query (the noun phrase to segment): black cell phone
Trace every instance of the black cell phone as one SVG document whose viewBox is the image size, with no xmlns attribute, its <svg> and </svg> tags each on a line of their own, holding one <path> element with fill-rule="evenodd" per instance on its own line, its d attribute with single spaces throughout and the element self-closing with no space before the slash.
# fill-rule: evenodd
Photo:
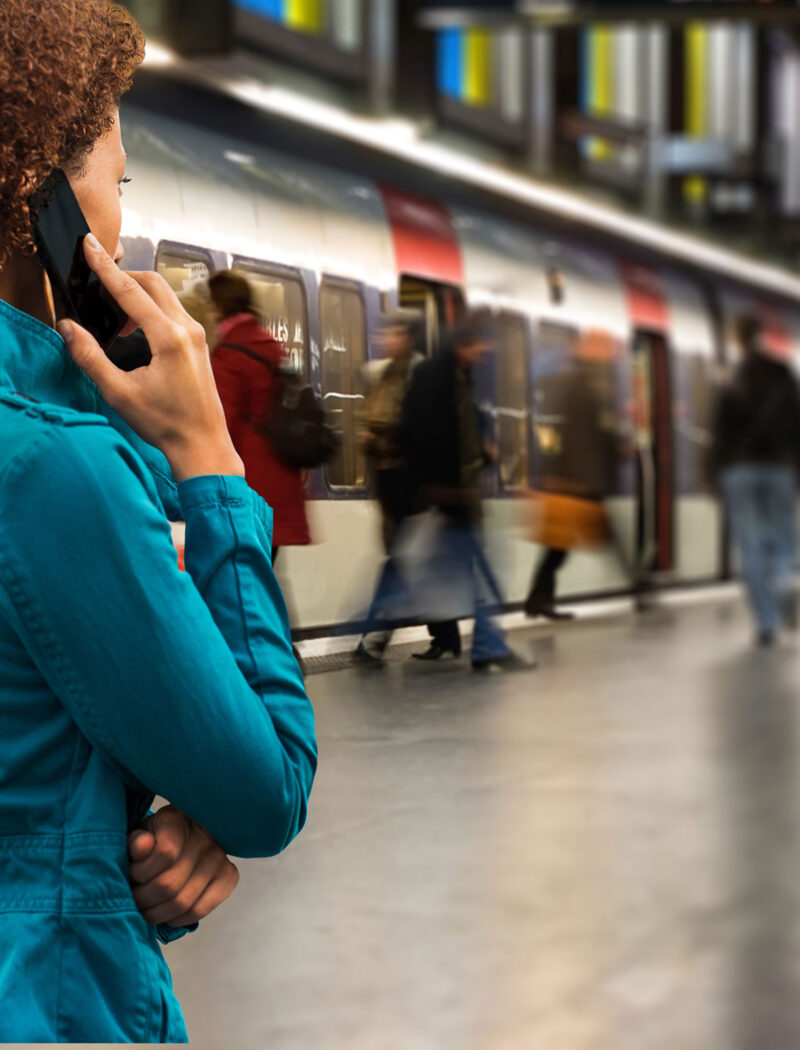
<svg viewBox="0 0 800 1050">
<path fill-rule="evenodd" d="M 31 199 L 31 204 L 39 210 L 32 229 L 36 247 L 52 286 L 58 319 L 66 318 L 77 321 L 92 334 L 104 350 L 108 350 L 127 322 L 127 316 L 85 261 L 83 242 L 90 230 L 65 174 L 61 169 L 55 169 Z"/>
</svg>

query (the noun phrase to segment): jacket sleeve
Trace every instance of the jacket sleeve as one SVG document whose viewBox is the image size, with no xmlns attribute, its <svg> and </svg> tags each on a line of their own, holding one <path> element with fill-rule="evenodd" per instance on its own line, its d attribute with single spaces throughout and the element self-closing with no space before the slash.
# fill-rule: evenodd
<svg viewBox="0 0 800 1050">
<path fill-rule="evenodd" d="M 313 713 L 292 648 L 285 606 L 270 563 L 271 511 L 241 477 L 201 476 L 180 483 L 178 491 L 186 524 L 185 574 L 178 570 L 168 524 L 160 508 L 155 485 L 142 461 L 110 427 L 99 421 L 92 425 L 46 427 L 19 449 L 2 476 L 4 498 L 0 507 L 0 581 L 7 592 L 16 628 L 39 669 L 87 739 L 106 756 L 133 790 L 162 795 L 208 831 L 226 852 L 240 856 L 267 856 L 281 851 L 303 826 L 316 763 Z"/>
<path fill-rule="evenodd" d="M 426 429 L 428 422 L 428 414 L 425 410 L 427 373 L 424 367 L 415 369 L 403 401 L 400 432 L 401 443 L 406 461 L 409 478 L 415 488 L 421 488 L 428 481 L 428 457 L 430 453 L 430 446 L 427 437 Z"/>
</svg>

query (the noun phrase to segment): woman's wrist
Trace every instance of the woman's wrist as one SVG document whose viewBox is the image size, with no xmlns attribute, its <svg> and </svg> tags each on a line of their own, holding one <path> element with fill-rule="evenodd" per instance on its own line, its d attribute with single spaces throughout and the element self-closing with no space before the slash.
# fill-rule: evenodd
<svg viewBox="0 0 800 1050">
<path fill-rule="evenodd" d="M 234 475 L 245 476 L 244 464 L 229 439 L 215 442 L 209 441 L 187 443 L 180 446 L 163 450 L 169 462 L 175 481 L 179 483 L 193 477 L 205 475 Z"/>
</svg>

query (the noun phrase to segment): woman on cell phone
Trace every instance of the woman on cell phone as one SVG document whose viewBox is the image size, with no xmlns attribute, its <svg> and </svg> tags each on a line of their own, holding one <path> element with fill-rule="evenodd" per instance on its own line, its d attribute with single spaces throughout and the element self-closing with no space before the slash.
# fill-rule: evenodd
<svg viewBox="0 0 800 1050">
<path fill-rule="evenodd" d="M 271 511 L 250 489 L 225 425 L 202 331 L 156 274 L 126 274 L 120 269 L 121 185 L 126 179 L 117 105 L 143 55 L 143 40 L 129 15 L 103 0 L 3 0 L 0 9 L 0 576 L 0 1042 L 182 1042 L 188 1037 L 159 943 L 179 937 L 232 893 L 238 874 L 226 855 L 265 856 L 281 851 L 302 827 L 316 762 L 313 715 L 292 650 L 283 602 L 270 565 Z M 152 364 L 129 373 L 117 370 L 83 326 L 55 316 L 50 284 L 33 246 L 31 197 L 55 168 L 63 169 L 92 232 L 83 245 L 88 264 L 130 318 L 126 331 L 141 327 L 152 350 Z M 167 518 L 186 520 L 186 574 L 179 573 Z M 171 804 L 147 815 L 156 793 Z"/>
</svg>

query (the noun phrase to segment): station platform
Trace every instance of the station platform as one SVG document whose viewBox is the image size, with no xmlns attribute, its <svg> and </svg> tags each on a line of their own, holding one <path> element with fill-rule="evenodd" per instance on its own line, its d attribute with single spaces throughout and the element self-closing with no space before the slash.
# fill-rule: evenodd
<svg viewBox="0 0 800 1050">
<path fill-rule="evenodd" d="M 380 672 L 344 668 L 309 678 L 318 721 L 320 765 L 307 828 L 285 854 L 273 860 L 240 862 L 241 884 L 232 898 L 191 935 L 166 949 L 193 1045 L 245 1050 L 773 1050 L 800 1047 L 800 778 L 798 774 L 800 639 L 786 638 L 773 650 L 754 649 L 749 618 L 739 600 L 727 599 L 580 621 L 564 627 L 515 631 L 514 648 L 539 659 L 538 670 L 516 674 L 474 675 L 466 658 L 432 665 L 397 660 Z"/>
</svg>

